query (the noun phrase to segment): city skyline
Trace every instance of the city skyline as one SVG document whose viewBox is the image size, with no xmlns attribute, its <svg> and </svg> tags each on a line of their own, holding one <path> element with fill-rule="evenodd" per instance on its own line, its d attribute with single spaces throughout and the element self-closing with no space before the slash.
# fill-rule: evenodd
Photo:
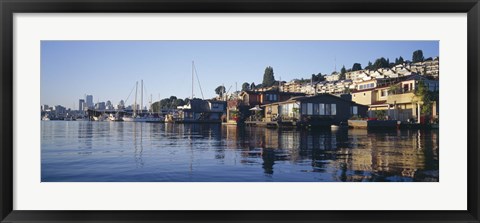
<svg viewBox="0 0 480 223">
<path fill-rule="evenodd" d="M 288 81 L 297 78 L 310 78 L 312 74 L 329 74 L 335 70 L 340 71 L 343 65 L 348 69 L 355 63 L 360 63 L 363 67 L 381 56 L 387 58 L 392 62 L 399 56 L 410 61 L 414 50 L 422 50 L 425 58 L 439 56 L 439 41 L 41 41 L 41 104 L 47 104 L 51 106 L 61 105 L 78 110 L 79 99 L 85 99 L 85 95 L 93 95 L 93 103 L 110 101 L 116 105 L 123 99 L 126 105 L 133 104 L 133 95 L 126 100 L 138 80 L 143 80 L 145 84 L 144 105 L 148 105 L 151 94 L 155 102 L 159 97 L 164 98 L 172 96 L 186 98 L 191 96 L 192 61 L 194 60 L 205 99 L 215 97 L 214 89 L 222 84 L 231 92 L 241 88 L 243 82 L 261 84 L 265 67 L 272 66 L 277 80 Z M 196 77 L 195 78 L 195 97 L 202 97 Z"/>
</svg>

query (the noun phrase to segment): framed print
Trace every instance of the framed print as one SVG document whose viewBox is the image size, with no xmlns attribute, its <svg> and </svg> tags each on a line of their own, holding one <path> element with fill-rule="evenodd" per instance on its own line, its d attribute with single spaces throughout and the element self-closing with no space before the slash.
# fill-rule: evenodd
<svg viewBox="0 0 480 223">
<path fill-rule="evenodd" d="M 0 214 L 2 222 L 90 221 L 94 222 L 139 221 L 166 222 L 266 222 L 275 221 L 296 222 L 417 221 L 479 222 L 478 165 L 478 41 L 479 1 L 350 1 L 330 2 L 321 0 L 304 2 L 282 1 L 145 1 L 1 1 L 2 21 L 1 32 L 2 66 L 1 165 L 1 193 Z"/>
</svg>

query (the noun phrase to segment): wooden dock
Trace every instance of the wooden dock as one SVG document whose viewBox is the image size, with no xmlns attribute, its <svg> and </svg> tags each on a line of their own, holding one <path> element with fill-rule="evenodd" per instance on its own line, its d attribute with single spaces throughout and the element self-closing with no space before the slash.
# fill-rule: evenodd
<svg viewBox="0 0 480 223">
<path fill-rule="evenodd" d="M 274 128 L 279 127 L 278 123 L 276 122 L 271 122 L 255 121 L 245 121 L 245 125 L 248 126 L 254 126 L 265 127 L 269 127 Z"/>
<path fill-rule="evenodd" d="M 399 126 L 397 120 L 348 120 L 348 126 L 352 128 L 356 128 L 375 129 L 395 129 Z"/>
</svg>

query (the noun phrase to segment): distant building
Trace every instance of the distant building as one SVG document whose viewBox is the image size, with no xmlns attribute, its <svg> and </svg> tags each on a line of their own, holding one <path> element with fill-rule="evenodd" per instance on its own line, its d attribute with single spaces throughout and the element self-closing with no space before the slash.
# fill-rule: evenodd
<svg viewBox="0 0 480 223">
<path fill-rule="evenodd" d="M 85 109 L 85 100 L 83 99 L 79 99 L 79 108 L 78 106 L 79 110 L 78 108 L 79 111 L 84 111 Z"/>
<path fill-rule="evenodd" d="M 117 106 L 117 109 L 124 109 L 125 107 L 125 103 L 122 99 Z"/>
<path fill-rule="evenodd" d="M 301 84 L 297 81 L 290 81 L 285 83 L 280 86 L 280 91 L 287 92 L 300 92 L 301 90 Z"/>
<path fill-rule="evenodd" d="M 50 110 L 48 105 L 44 104 L 43 106 L 42 104 L 42 111 L 45 111 Z"/>
<path fill-rule="evenodd" d="M 95 109 L 100 110 L 105 110 L 106 109 L 106 105 L 105 102 L 100 102 L 95 104 Z"/>
<path fill-rule="evenodd" d="M 109 110 L 114 110 L 115 109 L 113 105 L 109 99 L 106 103 L 106 109 Z"/>
<path fill-rule="evenodd" d="M 55 114 L 58 115 L 62 115 L 66 113 L 67 111 L 68 110 L 64 107 L 60 105 L 56 105 L 58 106 L 55 106 Z"/>
<path fill-rule="evenodd" d="M 93 97 L 92 95 L 87 95 L 86 98 L 86 104 L 88 108 L 94 108 Z"/>
<path fill-rule="evenodd" d="M 326 75 L 325 78 L 327 81 L 338 81 L 340 78 L 340 74 L 336 72 L 335 72 L 330 75 Z"/>
</svg>

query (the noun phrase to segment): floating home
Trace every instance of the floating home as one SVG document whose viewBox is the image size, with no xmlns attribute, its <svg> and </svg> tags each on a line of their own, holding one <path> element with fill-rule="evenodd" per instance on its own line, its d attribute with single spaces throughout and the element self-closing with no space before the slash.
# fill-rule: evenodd
<svg viewBox="0 0 480 223">
<path fill-rule="evenodd" d="M 414 73 L 410 73 L 409 75 L 397 78 L 381 79 L 373 79 L 364 81 L 357 84 L 357 88 L 352 91 L 352 100 L 357 103 L 369 106 L 369 117 L 375 118 L 373 117 L 381 118 L 376 114 L 383 114 L 391 119 L 406 122 L 409 120 L 414 119 L 419 123 L 421 122 L 421 110 L 424 105 L 422 101 L 415 95 L 420 83 L 423 83 L 427 90 L 438 97 L 431 98 L 432 102 L 430 110 L 431 110 L 431 118 L 438 118 L 438 112 L 439 110 L 438 103 L 439 81 L 429 79 L 424 76 Z"/>
<path fill-rule="evenodd" d="M 305 96 L 305 93 L 287 92 L 283 92 L 276 89 L 271 90 L 261 91 L 242 91 L 239 95 L 238 99 L 228 101 L 227 116 L 227 124 L 233 124 L 242 123 L 246 121 L 262 121 L 256 119 L 256 113 L 259 111 L 252 111 L 251 108 L 258 108 L 262 105 L 267 104 L 285 101 L 293 97 L 300 96 Z"/>
<path fill-rule="evenodd" d="M 330 127 L 332 125 L 338 125 L 342 123 L 347 123 L 348 120 L 353 117 L 366 117 L 367 115 L 368 107 L 351 101 L 350 95 L 343 95 L 339 97 L 327 93 L 313 96 L 306 96 L 294 97 L 286 101 L 268 104 L 261 106 L 264 113 L 264 117 L 263 121 L 265 125 L 292 126 Z"/>
<path fill-rule="evenodd" d="M 181 106 L 178 107 L 178 118 L 175 119 L 175 122 L 184 123 L 221 123 L 221 118 L 226 112 L 226 102 L 224 101 L 207 100 L 197 99 L 191 99 L 187 105 Z"/>
</svg>

